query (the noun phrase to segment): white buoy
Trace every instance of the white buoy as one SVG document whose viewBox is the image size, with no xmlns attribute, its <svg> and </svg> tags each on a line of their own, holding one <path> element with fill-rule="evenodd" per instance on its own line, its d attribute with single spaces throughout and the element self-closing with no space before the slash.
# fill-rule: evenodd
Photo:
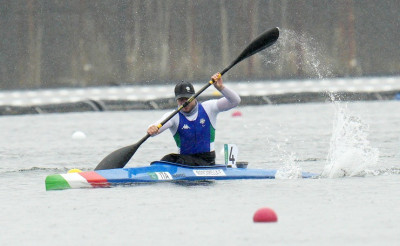
<svg viewBox="0 0 400 246">
<path fill-rule="evenodd" d="M 84 132 L 80 131 L 75 131 L 72 135 L 72 139 L 84 139 L 86 138 L 86 134 Z"/>
</svg>

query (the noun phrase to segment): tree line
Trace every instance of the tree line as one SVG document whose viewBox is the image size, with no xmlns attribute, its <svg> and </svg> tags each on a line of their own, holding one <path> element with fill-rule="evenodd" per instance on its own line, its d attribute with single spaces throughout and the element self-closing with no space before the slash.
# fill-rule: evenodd
<svg viewBox="0 0 400 246">
<path fill-rule="evenodd" d="M 244 61 L 226 76 L 231 80 L 258 80 L 354 76 L 398 75 L 400 70 L 400 52 L 398 48 L 400 2 L 396 0 L 379 1 L 369 0 L 358 1 L 350 0 L 311 0 L 307 1 L 285 0 L 278 1 L 264 0 L 231 1 L 227 0 L 177 1 L 169 0 L 158 1 L 144 0 L 71 0 L 67 1 L 45 0 L 0 0 L 0 89 L 98 86 L 146 83 L 174 83 L 181 80 L 196 81 L 207 81 L 210 75 L 226 67 L 252 39 L 266 30 L 276 26 L 281 28 L 281 36 L 276 46 L 265 52 Z"/>
</svg>

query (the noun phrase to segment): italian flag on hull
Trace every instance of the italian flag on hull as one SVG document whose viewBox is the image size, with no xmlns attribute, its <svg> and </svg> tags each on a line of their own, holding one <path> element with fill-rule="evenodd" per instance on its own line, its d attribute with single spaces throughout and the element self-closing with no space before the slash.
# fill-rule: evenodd
<svg viewBox="0 0 400 246">
<path fill-rule="evenodd" d="M 88 172 L 71 173 L 63 174 L 59 174 L 51 175 L 47 176 L 45 182 L 46 186 L 46 190 L 56 190 L 60 189 L 79 188 L 107 187 L 110 187 L 108 180 L 103 177 L 94 171 Z"/>
</svg>

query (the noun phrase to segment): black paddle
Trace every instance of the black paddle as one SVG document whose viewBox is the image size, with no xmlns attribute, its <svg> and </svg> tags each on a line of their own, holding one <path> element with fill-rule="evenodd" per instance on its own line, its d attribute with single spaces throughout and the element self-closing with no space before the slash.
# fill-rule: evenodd
<svg viewBox="0 0 400 246">
<path fill-rule="evenodd" d="M 126 165 L 137 150 L 140 146 L 143 143 L 151 136 L 148 134 L 145 136 L 135 144 L 118 149 L 113 152 L 104 158 L 97 166 L 95 170 L 111 169 L 116 168 L 122 168 Z M 220 73 L 222 76 L 234 66 L 238 63 L 256 53 L 270 46 L 276 42 L 279 36 L 279 28 L 274 28 L 269 30 L 262 34 L 250 43 L 234 61 Z M 160 123 L 157 127 L 160 128 L 173 117 L 183 108 L 185 107 L 197 97 L 205 90 L 215 82 L 211 79 L 207 84 L 196 93 L 192 96 L 182 105 L 177 109 L 170 115 Z"/>
</svg>

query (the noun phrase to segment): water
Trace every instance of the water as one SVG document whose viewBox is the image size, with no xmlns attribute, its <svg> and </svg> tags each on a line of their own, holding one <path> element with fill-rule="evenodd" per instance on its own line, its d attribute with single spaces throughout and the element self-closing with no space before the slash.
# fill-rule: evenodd
<svg viewBox="0 0 400 246">
<path fill-rule="evenodd" d="M 294 74 L 299 72 L 304 74 L 308 77 L 321 79 L 328 78 L 333 76 L 332 71 L 333 69 L 331 65 L 335 63 L 335 61 L 329 60 L 324 47 L 311 36 L 305 33 L 300 33 L 293 30 L 285 29 L 280 31 L 280 37 L 276 44 L 275 44 L 262 53 L 265 66 L 272 66 L 279 71 L 292 71 Z"/>
<path fill-rule="evenodd" d="M 82 189 L 45 192 L 44 178 L 50 174 L 65 172 L 72 167 L 90 171 L 108 154 L 117 148 L 134 143 L 144 136 L 148 125 L 167 111 L 142 111 L 35 115 L 0 117 L 0 173 L 1 181 L 0 240 L 2 245 L 156 245 L 301 245 L 395 245 L 399 242 L 400 198 L 399 135 L 400 112 L 399 101 L 375 102 L 338 103 L 240 107 L 243 117 L 231 117 L 230 112 L 220 114 L 217 129 L 217 161 L 223 162 L 222 148 L 224 143 L 235 143 L 239 149 L 239 160 L 248 161 L 251 168 L 273 168 L 279 170 L 279 179 L 265 180 L 220 181 L 196 186 L 184 186 L 170 183 L 127 186 L 99 189 Z M 171 134 L 167 132 L 145 142 L 127 166 L 138 166 L 145 165 L 175 150 Z M 271 207 L 278 215 L 278 223 L 257 224 L 252 222 L 252 216 L 260 207 Z M 299 170 L 325 174 L 317 179 L 298 179 Z M 85 132 L 86 138 L 75 140 L 72 136 L 75 131 Z"/>
</svg>

